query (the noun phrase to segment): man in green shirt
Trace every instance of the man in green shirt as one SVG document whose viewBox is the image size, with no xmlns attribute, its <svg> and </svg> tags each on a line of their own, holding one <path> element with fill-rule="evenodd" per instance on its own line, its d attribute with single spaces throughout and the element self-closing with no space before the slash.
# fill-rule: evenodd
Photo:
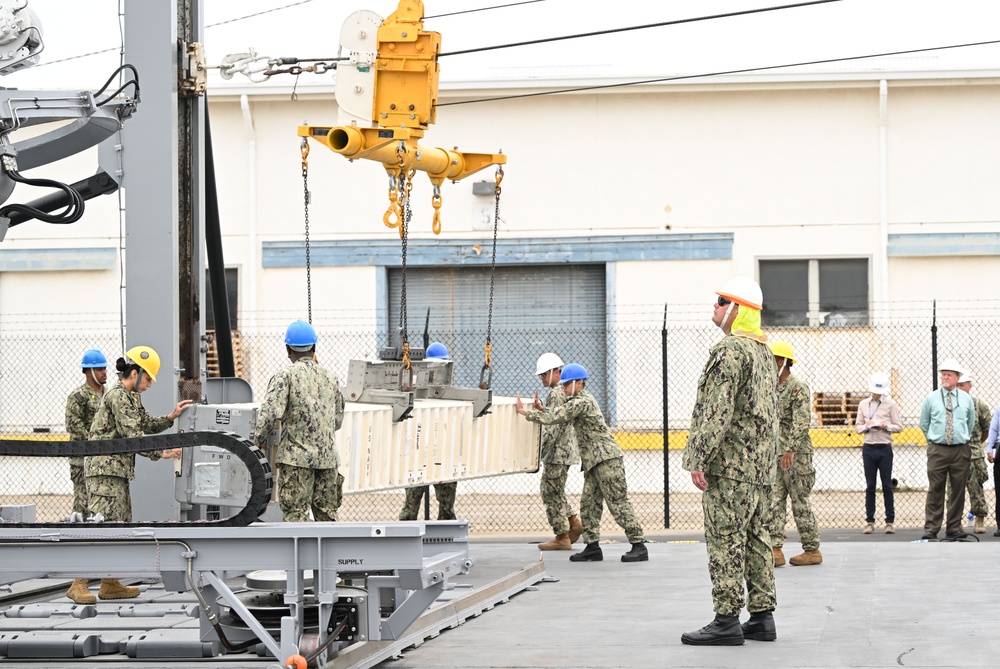
<svg viewBox="0 0 1000 669">
<path fill-rule="evenodd" d="M 927 462 L 928 484 L 925 507 L 925 521 L 923 539 L 936 539 L 941 527 L 945 509 L 945 488 L 949 477 L 952 484 L 951 493 L 947 503 L 946 533 L 949 539 L 960 539 L 968 536 L 962 531 L 965 491 L 970 469 L 971 457 L 969 441 L 975 424 L 975 406 L 971 396 L 958 388 L 957 383 L 964 369 L 954 358 L 948 358 L 940 364 L 941 386 L 926 396 L 922 404 L 919 424 L 927 442 Z"/>
</svg>

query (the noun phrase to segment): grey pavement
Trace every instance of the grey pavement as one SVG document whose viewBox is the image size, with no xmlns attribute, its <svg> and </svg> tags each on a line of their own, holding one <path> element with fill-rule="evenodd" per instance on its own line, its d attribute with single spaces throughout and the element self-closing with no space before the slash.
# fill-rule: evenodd
<svg viewBox="0 0 1000 669">
<path fill-rule="evenodd" d="M 707 624 L 713 617 L 705 544 L 696 538 L 670 539 L 697 543 L 650 543 L 648 563 L 624 564 L 618 558 L 628 547 L 626 543 L 604 545 L 604 563 L 570 563 L 567 552 L 544 553 L 546 572 L 558 581 L 543 583 L 487 613 L 410 650 L 390 665 L 395 669 L 542 667 L 584 669 L 594 667 L 993 667 L 1000 665 L 1000 638 L 995 634 L 996 598 L 992 566 L 1000 563 L 1000 541 L 989 534 L 979 543 L 914 542 L 905 536 L 863 535 L 856 541 L 823 542 L 824 564 L 806 567 L 784 566 L 776 570 L 778 605 L 775 616 L 779 639 L 773 643 L 751 642 L 739 647 L 691 647 L 680 644 L 680 634 Z M 476 542 L 471 546 L 480 564 L 515 569 L 539 558 L 540 552 L 525 544 Z M 785 555 L 797 554 L 801 546 L 789 540 Z"/>
<path fill-rule="evenodd" d="M 612 668 L 619 667 L 1000 667 L 1000 639 L 996 633 L 995 568 L 1000 562 L 1000 541 L 991 532 L 970 543 L 919 542 L 920 530 L 862 535 L 859 528 L 822 531 L 823 565 L 804 567 L 784 566 L 776 570 L 778 605 L 775 615 L 779 640 L 769 643 L 749 641 L 742 647 L 691 647 L 680 644 L 680 634 L 707 624 L 713 617 L 705 545 L 701 533 L 660 530 L 649 535 L 650 562 L 626 565 L 618 559 L 629 547 L 622 536 L 611 535 L 603 546 L 605 561 L 597 563 L 570 563 L 568 551 L 541 553 L 529 538 L 474 539 L 469 550 L 478 562 L 448 598 L 488 585 L 542 559 L 548 579 L 498 605 L 378 665 L 386 669 Z M 81 633 L 101 631 L 106 640 L 125 639 L 143 630 L 165 640 L 197 638 L 197 622 L 182 613 L 195 603 L 191 593 L 167 593 L 154 584 L 135 601 L 98 603 L 99 617 L 77 621 L 64 615 L 32 620 L 4 618 L 0 605 L 0 636 L 26 628 Z M 140 661 L 112 655 L 81 660 L 41 660 L 31 666 L 89 669 L 116 666 L 174 669 L 223 666 L 235 669 L 264 669 L 274 662 L 244 654 L 202 660 Z M 136 604 L 138 609 L 167 609 L 167 614 L 122 618 L 118 610 Z M 69 606 L 61 589 L 48 597 L 57 609 Z M 787 556 L 800 552 L 794 531 L 784 545 Z"/>
</svg>

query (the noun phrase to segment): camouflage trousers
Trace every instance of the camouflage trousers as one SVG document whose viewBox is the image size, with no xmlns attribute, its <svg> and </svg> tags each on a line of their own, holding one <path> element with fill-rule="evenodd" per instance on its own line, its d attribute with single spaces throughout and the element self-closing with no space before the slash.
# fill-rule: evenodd
<svg viewBox="0 0 1000 669">
<path fill-rule="evenodd" d="M 434 489 L 438 504 L 438 511 L 437 520 L 457 520 L 454 510 L 457 492 L 457 482 L 434 484 Z M 404 506 L 399 516 L 400 521 L 410 521 L 417 520 L 420 513 L 420 504 L 424 494 L 430 495 L 430 485 L 407 488 Z"/>
<path fill-rule="evenodd" d="M 808 469 L 813 470 L 807 473 L 803 472 L 794 464 L 789 470 L 779 469 L 773 491 L 771 510 L 771 523 L 769 529 L 772 547 L 782 547 L 784 543 L 784 535 L 787 516 L 787 507 L 786 500 L 790 498 L 793 517 L 804 550 L 817 550 L 821 541 L 816 520 L 811 506 L 810 495 L 815 482 L 815 472 L 810 463 Z M 802 457 L 799 453 L 794 458 Z"/>
<path fill-rule="evenodd" d="M 316 522 L 337 522 L 339 508 L 342 502 L 343 477 L 337 469 L 316 469 L 296 467 L 280 463 L 279 471 L 277 499 L 285 522 L 310 522 L 310 510 Z"/>
<path fill-rule="evenodd" d="M 90 511 L 94 514 L 101 514 L 106 522 L 132 522 L 132 513 L 129 480 L 123 477 L 111 476 L 92 476 L 86 478 L 86 486 L 88 494 Z"/>
<path fill-rule="evenodd" d="M 974 449 L 970 465 L 970 470 L 966 488 L 970 505 L 969 510 L 976 516 L 985 518 L 988 514 L 988 507 L 983 488 L 989 477 L 985 457 L 977 457 Z M 949 498 L 951 485 L 949 476 L 946 486 L 945 500 Z M 983 449 L 979 447 L 980 455 Z"/>
<path fill-rule="evenodd" d="M 566 496 L 565 487 L 570 465 L 545 463 L 544 462 L 540 486 L 541 497 L 546 510 L 548 522 L 556 535 L 564 534 L 569 532 L 569 525 L 568 518 L 578 513 L 571 507 Z"/>
<path fill-rule="evenodd" d="M 583 529 L 582 539 L 588 544 L 599 542 L 601 520 L 605 503 L 617 523 L 625 532 L 630 543 L 640 543 L 644 541 L 644 534 L 633 507 L 627 495 L 627 486 L 622 457 L 609 460 L 602 461 L 585 473 L 583 489 L 580 505 L 580 513 Z"/>
<path fill-rule="evenodd" d="M 82 514 L 84 518 L 90 517 L 89 506 L 89 499 L 87 491 L 85 473 L 83 465 L 70 464 L 70 476 L 73 487 L 73 492 L 72 511 L 78 512 Z"/>
<path fill-rule="evenodd" d="M 775 610 L 776 604 L 773 553 L 768 528 L 773 491 L 771 486 L 762 486 L 706 474 L 707 488 L 703 495 L 703 511 L 714 611 L 723 616 L 738 617 L 744 605 L 752 613 Z"/>
</svg>

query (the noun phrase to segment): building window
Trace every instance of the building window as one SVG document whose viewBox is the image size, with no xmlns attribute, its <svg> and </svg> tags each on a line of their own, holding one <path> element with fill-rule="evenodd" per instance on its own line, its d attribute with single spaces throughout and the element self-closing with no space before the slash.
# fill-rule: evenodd
<svg viewBox="0 0 1000 669">
<path fill-rule="evenodd" d="M 230 329 L 238 330 L 238 268 L 225 268 L 225 275 L 229 313 Z M 210 278 L 206 271 L 204 319 L 206 330 L 215 331 L 215 317 L 214 313 Z"/>
<path fill-rule="evenodd" d="M 759 278 L 764 297 L 762 323 L 768 326 L 788 326 L 835 327 L 855 325 L 867 325 L 869 321 L 869 262 L 867 258 L 834 258 L 827 259 L 759 260 Z"/>
</svg>

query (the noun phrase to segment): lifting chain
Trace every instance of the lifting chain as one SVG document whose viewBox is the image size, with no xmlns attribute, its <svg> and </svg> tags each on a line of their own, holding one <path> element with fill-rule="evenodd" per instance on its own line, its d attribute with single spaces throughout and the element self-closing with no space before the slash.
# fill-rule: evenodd
<svg viewBox="0 0 1000 669">
<path fill-rule="evenodd" d="M 397 166 L 394 174 L 388 167 L 390 183 L 389 188 L 389 206 L 383 217 L 384 224 L 390 228 L 399 228 L 399 235 L 402 240 L 404 236 L 402 221 L 403 216 L 404 184 L 406 183 L 405 162 L 406 155 L 405 144 L 401 139 L 396 149 Z"/>
<path fill-rule="evenodd" d="M 407 301 L 406 269 L 409 225 L 412 214 L 410 203 L 410 197 L 412 189 L 412 182 L 415 175 L 415 169 L 411 169 L 408 173 L 404 173 L 402 163 L 399 168 L 401 176 L 398 186 L 398 190 L 402 195 L 401 209 L 403 213 L 400 220 L 401 256 L 400 318 L 399 318 L 403 369 L 409 371 L 412 387 L 412 367 L 409 355 L 410 346 L 408 340 Z"/>
<path fill-rule="evenodd" d="M 485 361 L 481 370 L 479 387 L 484 390 L 490 388 L 492 383 L 492 375 L 491 358 L 492 346 L 491 335 L 495 280 L 496 253 L 500 207 L 501 185 L 503 174 L 502 166 L 498 166 L 495 177 L 496 181 L 495 192 L 495 209 L 492 252 L 491 261 L 490 288 L 486 342 L 484 346 Z"/>
<path fill-rule="evenodd" d="M 261 72 L 266 78 L 278 74 L 289 74 L 297 76 L 304 73 L 324 74 L 329 71 L 337 69 L 337 63 L 318 62 L 313 65 L 295 65 L 285 68 L 270 68 Z"/>
<path fill-rule="evenodd" d="M 433 186 L 432 203 L 434 210 L 432 222 L 432 230 L 435 235 L 440 234 L 441 228 L 440 209 L 442 205 L 442 200 L 440 184 L 435 182 Z"/>
<path fill-rule="evenodd" d="M 303 137 L 301 145 L 301 169 L 303 180 L 304 208 L 305 248 L 306 267 L 307 293 L 308 323 L 312 323 L 311 294 L 311 256 L 310 251 L 309 216 L 310 193 L 308 183 L 308 157 L 310 149 L 307 138 Z"/>
</svg>

